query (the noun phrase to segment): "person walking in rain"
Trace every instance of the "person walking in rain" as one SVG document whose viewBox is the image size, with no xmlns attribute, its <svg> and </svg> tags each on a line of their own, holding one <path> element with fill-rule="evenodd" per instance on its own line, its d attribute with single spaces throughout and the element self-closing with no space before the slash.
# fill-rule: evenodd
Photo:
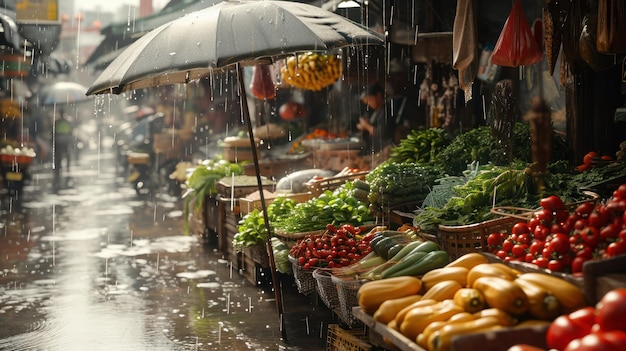
<svg viewBox="0 0 626 351">
<path fill-rule="evenodd" d="M 60 113 L 58 118 L 55 121 L 52 140 L 53 140 L 53 162 L 55 189 L 60 185 L 60 177 L 63 160 L 65 160 L 66 165 L 66 169 L 68 172 L 70 168 L 71 158 L 70 151 L 74 142 L 73 133 L 73 126 L 63 113 Z"/>
</svg>

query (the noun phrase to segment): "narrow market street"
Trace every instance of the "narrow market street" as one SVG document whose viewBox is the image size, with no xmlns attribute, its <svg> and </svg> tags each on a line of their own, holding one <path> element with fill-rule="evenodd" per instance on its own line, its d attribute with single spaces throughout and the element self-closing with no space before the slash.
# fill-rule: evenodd
<svg viewBox="0 0 626 351">
<path fill-rule="evenodd" d="M 282 338 L 275 296 L 269 283 L 256 286 L 232 269 L 222 254 L 197 235 L 185 235 L 181 198 L 174 196 L 158 195 L 152 199 L 139 199 L 123 174 L 116 173 L 113 154 L 105 146 L 100 150 L 86 150 L 68 171 L 61 172 L 67 185 L 55 193 L 52 188 L 52 171 L 49 164 L 32 166 L 29 180 L 20 198 L 10 198 L 6 194 L 1 198 L 0 243 L 0 350 L 274 350 L 325 350 L 327 323 L 337 323 L 332 312 L 314 298 L 299 294 L 289 277 L 281 276 L 286 340 Z"/>
</svg>

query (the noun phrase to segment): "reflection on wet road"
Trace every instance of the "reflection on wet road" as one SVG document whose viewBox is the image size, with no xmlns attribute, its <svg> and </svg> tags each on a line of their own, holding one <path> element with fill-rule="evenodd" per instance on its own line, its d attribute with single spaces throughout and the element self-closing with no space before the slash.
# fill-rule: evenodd
<svg viewBox="0 0 626 351">
<path fill-rule="evenodd" d="M 69 172 L 64 174 L 68 185 L 54 194 L 51 188 L 52 171 L 42 166 L 32 170 L 32 179 L 19 200 L 1 197 L 2 212 L 0 224 L 0 350 L 323 350 L 325 344 L 320 331 L 325 325 L 312 325 L 298 317 L 286 327 L 302 329 L 305 339 L 287 343 L 281 340 L 280 324 L 273 293 L 269 287 L 255 287 L 236 272 L 232 272 L 220 253 L 202 243 L 200 237 L 184 235 L 181 205 L 178 197 L 160 196 L 145 200 L 139 199 L 123 175 L 115 174 L 114 155 L 94 151 L 84 153 Z"/>
</svg>

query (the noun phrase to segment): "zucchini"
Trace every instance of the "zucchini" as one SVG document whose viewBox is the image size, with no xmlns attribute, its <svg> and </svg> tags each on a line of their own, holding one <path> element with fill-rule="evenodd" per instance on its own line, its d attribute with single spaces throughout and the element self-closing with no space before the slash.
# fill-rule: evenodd
<svg viewBox="0 0 626 351">
<path fill-rule="evenodd" d="M 395 255 L 403 249 L 405 245 L 403 244 L 396 244 L 389 248 L 389 249 L 387 253 L 387 259 L 394 257 Z"/>
<path fill-rule="evenodd" d="M 421 244 L 423 243 L 423 241 L 417 240 L 409 243 L 405 245 L 404 246 L 398 253 L 389 259 L 391 261 L 395 261 L 395 262 L 399 261 L 408 254 L 415 249 Z"/>
<path fill-rule="evenodd" d="M 440 268 L 449 263 L 449 256 L 447 252 L 440 250 L 431 251 L 422 256 L 418 256 L 421 252 L 417 252 L 410 254 L 393 266 L 385 270 L 381 274 L 381 278 L 385 279 L 386 278 L 401 276 L 414 276 L 421 275 L 433 269 Z"/>
</svg>

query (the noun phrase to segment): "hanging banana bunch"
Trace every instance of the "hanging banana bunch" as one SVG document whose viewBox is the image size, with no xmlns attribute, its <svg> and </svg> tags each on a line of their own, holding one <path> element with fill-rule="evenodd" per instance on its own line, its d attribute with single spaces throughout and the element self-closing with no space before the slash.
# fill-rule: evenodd
<svg viewBox="0 0 626 351">
<path fill-rule="evenodd" d="M 334 55 L 330 55 L 317 53 L 305 53 L 297 55 L 297 57 L 291 56 L 286 60 L 286 64 L 281 69 L 282 80 L 288 84 L 297 88 L 315 91 L 319 91 L 335 82 L 341 75 L 341 59 Z"/>
</svg>

